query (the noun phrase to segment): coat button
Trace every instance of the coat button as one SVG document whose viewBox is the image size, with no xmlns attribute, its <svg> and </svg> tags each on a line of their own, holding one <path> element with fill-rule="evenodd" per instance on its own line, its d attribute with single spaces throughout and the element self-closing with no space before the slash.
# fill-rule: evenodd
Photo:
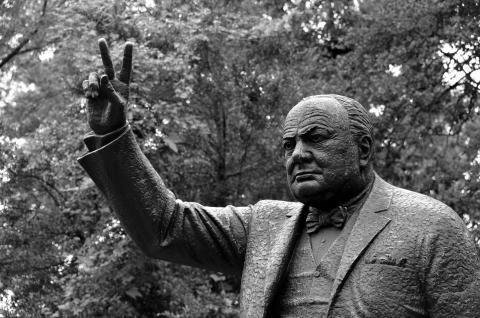
<svg viewBox="0 0 480 318">
<path fill-rule="evenodd" d="M 321 274 L 319 270 L 315 270 L 314 272 L 314 276 L 316 277 L 320 277 Z"/>
</svg>

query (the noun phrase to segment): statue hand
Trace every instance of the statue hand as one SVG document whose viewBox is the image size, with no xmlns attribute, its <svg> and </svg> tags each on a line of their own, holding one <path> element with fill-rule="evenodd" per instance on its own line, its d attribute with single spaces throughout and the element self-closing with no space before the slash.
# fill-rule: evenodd
<svg viewBox="0 0 480 318">
<path fill-rule="evenodd" d="M 127 41 L 124 50 L 124 54 L 122 68 L 118 78 L 115 75 L 115 73 L 106 41 L 102 38 L 98 42 L 105 73 L 104 75 L 100 75 L 94 72 L 89 75 L 88 80 L 83 81 L 83 88 L 87 101 L 87 117 L 88 123 L 92 130 L 97 134 L 105 134 L 113 131 L 123 126 L 126 122 L 127 106 L 129 95 L 129 86 L 132 69 L 132 57 L 133 45 Z"/>
</svg>

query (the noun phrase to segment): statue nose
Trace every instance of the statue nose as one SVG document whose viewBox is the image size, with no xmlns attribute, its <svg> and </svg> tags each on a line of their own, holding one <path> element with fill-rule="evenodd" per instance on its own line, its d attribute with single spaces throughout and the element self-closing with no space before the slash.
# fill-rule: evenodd
<svg viewBox="0 0 480 318">
<path fill-rule="evenodd" d="M 295 146 L 295 148 L 292 154 L 292 158 L 294 162 L 301 162 L 310 160 L 312 157 L 312 155 L 308 148 L 305 146 L 303 142 L 297 142 Z"/>
</svg>

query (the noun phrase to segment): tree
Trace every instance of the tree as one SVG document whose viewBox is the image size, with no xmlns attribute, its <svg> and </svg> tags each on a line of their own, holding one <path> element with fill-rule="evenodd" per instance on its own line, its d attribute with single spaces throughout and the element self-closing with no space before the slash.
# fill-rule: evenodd
<svg viewBox="0 0 480 318">
<path fill-rule="evenodd" d="M 206 0 L 184 1 L 49 1 L 1 1 L 1 18 L 5 22 L 0 41 L 0 119 L 0 225 L 0 286 L 5 296 L 13 293 L 12 306 L 4 310 L 9 316 L 98 317 L 236 317 L 239 279 L 151 260 L 140 254 L 124 232 L 96 187 L 75 162 L 85 151 L 80 138 L 87 131 L 81 84 L 90 71 L 102 68 L 96 45 L 98 37 L 107 38 L 116 62 L 127 39 L 135 43 L 129 121 L 142 149 L 178 197 L 210 205 L 245 205 L 263 198 L 290 200 L 285 182 L 280 141 L 283 119 L 290 107 L 309 94 L 336 93 L 355 98 L 371 111 L 376 120 L 377 172 L 396 185 L 429 194 L 451 205 L 476 232 L 479 220 L 480 126 L 478 115 L 479 1 L 349 1 L 345 0 L 315 1 L 214 1 Z"/>
</svg>

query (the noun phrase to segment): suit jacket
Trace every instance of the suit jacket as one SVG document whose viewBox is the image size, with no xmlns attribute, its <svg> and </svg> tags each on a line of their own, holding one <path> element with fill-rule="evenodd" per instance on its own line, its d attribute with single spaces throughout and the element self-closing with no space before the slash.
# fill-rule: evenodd
<svg viewBox="0 0 480 318">
<path fill-rule="evenodd" d="M 282 286 L 297 238 L 302 230 L 307 209 L 300 203 L 266 200 L 248 207 L 234 207 L 214 208 L 181 201 L 174 198 L 140 150 L 131 131 L 128 127 L 117 138 L 90 136 L 85 139 L 90 151 L 78 160 L 104 194 L 131 236 L 146 253 L 157 258 L 229 273 L 242 273 L 242 283 L 240 295 L 242 317 L 268 317 L 278 291 Z M 465 225 L 455 212 L 440 202 L 426 196 L 392 186 L 376 175 L 372 190 L 360 212 L 346 245 L 332 290 L 327 317 L 480 317 L 480 260 L 474 243 Z M 101 138 L 109 143 L 103 146 Z"/>
</svg>

